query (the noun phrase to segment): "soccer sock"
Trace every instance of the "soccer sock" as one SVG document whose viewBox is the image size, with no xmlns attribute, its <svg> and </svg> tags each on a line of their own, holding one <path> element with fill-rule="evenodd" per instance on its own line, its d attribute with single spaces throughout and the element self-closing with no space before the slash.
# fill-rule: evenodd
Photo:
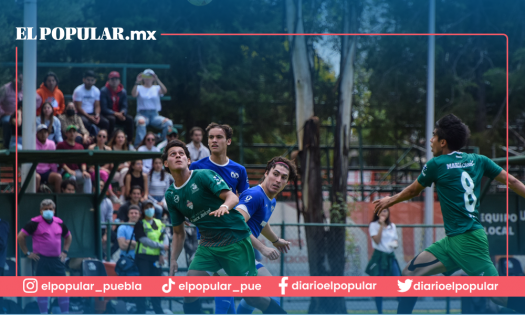
<svg viewBox="0 0 525 315">
<path fill-rule="evenodd" d="M 69 314 L 69 297 L 58 297 L 58 303 L 62 314 Z"/>
<path fill-rule="evenodd" d="M 184 302 L 183 305 L 183 309 L 185 314 L 203 314 L 201 305 L 201 301 L 198 299 L 195 301 L 190 303 Z"/>
<path fill-rule="evenodd" d="M 525 314 L 525 297 L 509 297 L 507 303 L 507 308 L 508 308 L 520 313 Z"/>
<path fill-rule="evenodd" d="M 237 314 L 252 314 L 255 309 L 255 308 L 251 306 L 243 299 L 242 299 L 237 309 Z M 278 297 L 271 297 L 279 306 L 280 304 L 280 298 Z"/>
<path fill-rule="evenodd" d="M 378 312 L 378 314 L 382 314 L 382 306 L 383 298 L 381 297 L 376 297 L 375 300 L 376 307 Z"/>
<path fill-rule="evenodd" d="M 48 314 L 48 297 L 37 297 L 37 301 L 39 309 L 41 314 Z"/>
<path fill-rule="evenodd" d="M 236 314 L 235 309 L 235 302 L 233 297 L 215 297 L 215 314 Z"/>
<path fill-rule="evenodd" d="M 412 312 L 417 301 L 417 297 L 401 297 L 400 296 L 398 305 L 397 314 L 412 314 Z"/>
<path fill-rule="evenodd" d="M 285 312 L 281 307 L 274 299 L 270 299 L 270 303 L 266 310 L 263 311 L 263 314 L 287 314 L 286 310 Z"/>
<path fill-rule="evenodd" d="M 243 299 L 242 299 L 237 309 L 237 314 L 252 314 L 252 313 L 255 308 L 247 304 L 245 300 Z"/>
</svg>

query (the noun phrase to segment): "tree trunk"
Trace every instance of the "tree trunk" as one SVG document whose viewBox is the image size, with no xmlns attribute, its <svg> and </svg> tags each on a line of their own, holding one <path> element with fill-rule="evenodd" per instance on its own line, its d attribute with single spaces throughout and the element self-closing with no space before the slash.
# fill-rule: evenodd
<svg viewBox="0 0 525 315">
<path fill-rule="evenodd" d="M 296 128 L 299 148 L 302 202 L 304 221 L 308 223 L 323 223 L 322 179 L 321 174 L 319 121 L 318 117 L 313 117 L 314 113 L 313 90 L 311 73 L 305 36 L 289 36 L 292 66 L 294 78 L 296 109 Z M 320 227 L 305 227 L 310 276 L 328 276 L 329 266 L 325 264 L 327 243 L 324 228 Z M 285 0 L 288 33 L 304 33 L 302 14 L 302 0 Z M 308 313 L 334 313 L 325 298 L 312 297 Z"/>
<path fill-rule="evenodd" d="M 293 36 L 289 35 L 288 39 L 290 46 L 291 57 L 294 81 L 296 105 L 296 128 L 298 140 L 299 150 L 302 151 L 303 135 L 303 129 L 305 122 L 314 115 L 313 89 L 309 62 L 306 41 L 304 36 Z M 302 14 L 302 0 L 286 0 L 285 7 L 286 5 L 287 27 L 288 33 L 304 33 Z"/>
<path fill-rule="evenodd" d="M 357 37 L 341 36 L 341 58 L 338 112 L 335 129 L 334 140 L 335 145 L 334 152 L 334 166 L 332 192 L 333 198 L 333 202 L 330 213 L 330 218 L 332 223 L 346 223 L 347 211 L 347 183 L 350 139 L 351 129 L 351 116 L 352 100 L 354 81 L 354 64 L 355 58 Z M 330 276 L 344 276 L 345 264 L 345 254 L 346 228 L 341 228 L 331 227 L 327 234 L 327 239 L 330 246 L 327 251 L 327 255 L 330 269 Z M 356 8 L 353 1 L 349 2 L 344 1 L 343 4 L 344 19 L 343 24 L 343 33 L 352 33 L 356 31 L 355 26 L 357 17 Z M 346 313 L 346 306 L 344 298 L 329 298 L 327 305 L 331 305 L 331 313 Z"/>
</svg>

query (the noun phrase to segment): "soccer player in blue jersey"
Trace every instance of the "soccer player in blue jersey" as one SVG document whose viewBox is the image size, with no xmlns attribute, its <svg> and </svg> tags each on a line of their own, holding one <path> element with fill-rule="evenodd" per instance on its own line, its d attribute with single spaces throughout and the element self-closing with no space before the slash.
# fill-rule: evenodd
<svg viewBox="0 0 525 315">
<path fill-rule="evenodd" d="M 229 159 L 227 155 L 227 149 L 232 140 L 233 130 L 228 124 L 218 124 L 212 122 L 206 129 L 208 137 L 208 144 L 211 154 L 210 156 L 197 161 L 190 164 L 190 170 L 203 169 L 212 170 L 221 176 L 233 193 L 240 194 L 249 188 L 247 173 L 245 167 Z M 233 297 L 217 297 L 215 300 L 216 308 L 215 310 L 216 314 L 235 314 L 235 306 Z M 200 237 L 198 232 L 198 239 Z"/>
<path fill-rule="evenodd" d="M 210 149 L 211 155 L 198 161 L 191 163 L 190 170 L 201 169 L 207 169 L 212 170 L 219 174 L 235 194 L 240 194 L 249 188 L 247 173 L 245 167 L 229 159 L 227 155 L 227 149 L 232 140 L 233 130 L 229 125 L 224 124 L 210 123 L 206 129 L 208 136 L 208 145 Z"/>
<path fill-rule="evenodd" d="M 290 242 L 280 238 L 276 234 L 271 228 L 269 221 L 275 207 L 276 203 L 275 197 L 284 189 L 289 180 L 295 179 L 297 171 L 294 163 L 283 157 L 278 156 L 271 159 L 267 164 L 263 180 L 260 184 L 245 191 L 239 196 L 239 204 L 235 207 L 244 217 L 252 233 L 250 237 L 254 248 L 260 251 L 260 253 L 271 260 L 279 259 L 280 255 L 279 251 L 284 252 L 288 252 Z M 237 314 L 251 314 L 255 308 L 246 303 L 243 298 L 237 309 Z M 256 266 L 258 270 L 258 276 L 271 276 L 271 273 L 266 269 L 262 263 L 256 261 Z M 275 248 L 271 248 L 264 245 L 258 238 L 260 234 L 269 240 Z M 272 298 L 278 303 L 280 303 L 279 298 Z"/>
<path fill-rule="evenodd" d="M 449 275 L 461 269 L 471 276 L 499 276 L 490 258 L 487 237 L 479 218 L 479 207 L 481 179 L 484 175 L 491 180 L 495 179 L 501 183 L 506 184 L 507 172 L 483 155 L 462 153 L 458 151 L 466 144 L 470 133 L 468 127 L 456 116 L 449 114 L 439 120 L 436 124 L 433 136 L 430 140 L 432 152 L 434 156 L 424 167 L 420 176 L 412 184 L 396 195 L 374 201 L 376 214 L 398 203 L 418 196 L 425 188 L 434 184 L 440 201 L 446 235 L 444 238 L 432 244 L 410 262 L 402 272 L 402 276 L 429 276 L 441 273 Z M 491 299 L 496 303 L 521 313 L 525 313 L 525 297 L 515 297 L 505 298 L 499 297 Z M 398 314 L 412 313 L 417 297 L 401 297 L 398 307 Z M 525 197 L 525 185 L 509 174 L 509 188 L 522 197 Z"/>
</svg>

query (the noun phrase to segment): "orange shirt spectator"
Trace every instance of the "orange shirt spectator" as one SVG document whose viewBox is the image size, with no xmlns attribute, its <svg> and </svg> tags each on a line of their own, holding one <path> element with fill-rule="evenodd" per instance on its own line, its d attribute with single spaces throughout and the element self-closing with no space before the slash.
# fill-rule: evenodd
<svg viewBox="0 0 525 315">
<path fill-rule="evenodd" d="M 42 103 L 49 102 L 52 104 L 54 111 L 55 116 L 63 113 L 65 109 L 65 104 L 64 97 L 62 91 L 58 87 L 58 79 L 55 73 L 49 71 L 44 78 L 43 82 L 40 87 L 36 92 L 42 98 Z M 41 110 L 41 106 L 37 106 L 37 115 L 40 115 Z"/>
</svg>

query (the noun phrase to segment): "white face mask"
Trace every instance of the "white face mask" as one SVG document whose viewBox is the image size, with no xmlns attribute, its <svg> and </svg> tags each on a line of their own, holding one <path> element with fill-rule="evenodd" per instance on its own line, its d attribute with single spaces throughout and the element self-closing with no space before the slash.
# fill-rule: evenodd
<svg viewBox="0 0 525 315">
<path fill-rule="evenodd" d="M 43 218 L 47 220 L 51 220 L 52 219 L 54 215 L 54 211 L 49 209 L 45 209 L 42 214 Z"/>
</svg>

